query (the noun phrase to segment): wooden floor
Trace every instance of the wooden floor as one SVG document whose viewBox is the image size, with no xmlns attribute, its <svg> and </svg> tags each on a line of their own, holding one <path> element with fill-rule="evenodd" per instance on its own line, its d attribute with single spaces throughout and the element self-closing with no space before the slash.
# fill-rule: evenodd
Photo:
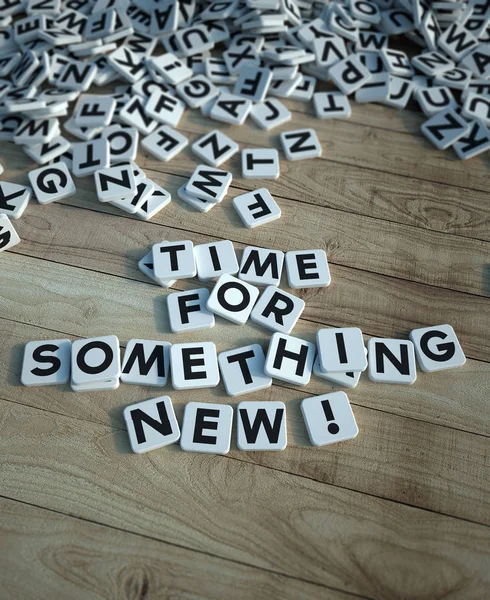
<svg viewBox="0 0 490 600">
<path fill-rule="evenodd" d="M 174 201 L 148 224 L 97 201 L 90 178 L 79 180 L 77 195 L 46 207 L 33 202 L 15 225 L 23 242 L 0 257 L 0 416 L 1 476 L 0 584 L 3 598 L 16 599 L 166 598 L 281 599 L 482 599 L 490 597 L 490 519 L 489 460 L 490 412 L 490 160 L 488 154 L 465 163 L 431 147 L 419 132 L 421 116 L 373 105 L 355 106 L 350 121 L 318 121 L 308 115 L 311 106 L 285 102 L 294 111 L 292 122 L 268 134 L 251 123 L 241 127 L 219 127 L 244 147 L 278 145 L 279 131 L 315 126 L 324 149 L 322 159 L 282 163 L 278 182 L 241 180 L 238 156 L 230 162 L 235 177 L 227 200 L 206 215 L 190 210 L 176 196 L 197 163 L 188 149 L 169 163 L 160 163 L 141 153 L 136 160 L 152 179 L 170 191 Z M 152 242 L 186 239 L 199 243 L 230 238 L 240 250 L 247 244 L 284 250 L 325 248 L 331 265 L 331 287 L 299 291 L 307 306 L 293 334 L 312 340 L 319 326 L 359 326 L 367 336 L 406 336 L 412 328 L 443 323 L 453 324 L 469 361 L 462 369 L 419 376 L 414 386 L 378 385 L 364 378 L 349 394 L 361 433 L 352 441 L 314 450 L 309 444 L 299 410 L 300 399 L 332 389 L 318 378 L 302 389 L 280 383 L 247 399 L 283 400 L 287 406 L 290 444 L 285 452 L 249 453 L 235 449 L 227 457 L 185 453 L 176 446 L 141 455 L 131 454 L 121 414 L 125 405 L 157 395 L 154 389 L 125 385 L 110 393 L 75 394 L 68 387 L 22 388 L 19 379 L 24 344 L 30 340 L 117 334 L 123 346 L 131 337 L 177 340 L 169 331 L 164 292 L 138 272 L 137 262 Z M 281 205 L 283 219 L 252 231 L 241 226 L 230 197 L 265 184 Z M 259 340 L 266 345 L 268 334 L 254 325 L 237 326 L 219 319 L 213 330 L 178 336 L 178 340 L 213 340 L 221 351 Z M 19 149 L 3 142 L 0 153 L 6 172 L 1 178 L 26 184 L 30 163 Z M 168 391 L 177 406 L 179 420 L 186 401 L 199 400 L 236 404 L 219 385 L 217 389 L 186 392 Z M 179 127 L 192 141 L 216 125 L 190 110 Z M 178 290 L 201 285 L 196 279 L 175 284 Z"/>
</svg>

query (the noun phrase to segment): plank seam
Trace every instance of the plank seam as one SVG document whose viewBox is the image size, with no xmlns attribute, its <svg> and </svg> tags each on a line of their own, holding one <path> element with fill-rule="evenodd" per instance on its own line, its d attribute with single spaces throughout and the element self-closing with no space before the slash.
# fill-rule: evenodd
<svg viewBox="0 0 490 600">
<path fill-rule="evenodd" d="M 478 521 L 429 508 L 420 506 L 392 498 L 376 494 L 372 492 L 362 491 L 351 487 L 340 485 L 338 483 L 323 481 L 308 475 L 293 472 L 243 459 L 236 455 L 237 451 L 233 451 L 232 455 L 223 455 L 223 457 L 231 460 L 235 460 L 258 467 L 287 474 L 293 477 L 297 477 L 315 482 L 319 484 L 348 491 L 357 494 L 364 495 L 384 501 L 402 505 L 418 510 L 424 511 L 446 517 L 463 521 L 490 528 L 490 524 L 483 523 Z M 126 432 L 126 429 L 117 427 L 115 425 L 102 423 L 49 410 L 26 404 L 21 403 L 3 398 L 0 399 L 7 403 L 30 408 L 32 410 L 39 410 L 48 414 L 60 416 L 67 419 L 95 424 L 104 428 L 112 432 Z"/>
<path fill-rule="evenodd" d="M 485 290 L 480 294 L 473 292 L 434 284 L 416 280 L 403 278 L 397 275 L 364 269 L 351 265 L 339 263 L 333 261 L 329 259 L 329 263 L 340 268 L 351 269 L 357 272 L 373 274 L 377 276 L 393 279 L 398 281 L 407 282 L 428 287 L 467 295 L 479 298 L 488 298 Z M 64 203 L 59 205 L 69 209 L 84 210 L 123 218 L 131 221 L 135 221 L 156 226 L 163 228 L 170 228 L 167 225 L 155 222 L 147 221 L 141 221 L 129 215 L 121 215 L 105 210 L 98 210 L 86 207 Z M 178 231 L 200 235 L 208 238 L 220 240 L 231 239 L 218 236 L 214 236 L 191 229 L 186 229 L 172 225 L 171 229 Z M 11 250 L 6 251 L 36 258 L 37 257 L 20 252 L 20 248 L 16 246 Z M 474 241 L 489 245 L 489 256 L 490 254 L 490 242 L 475 239 Z M 231 241 L 237 244 L 246 245 L 246 243 L 232 238 Z M 446 235 L 452 235 L 459 239 L 471 239 L 451 234 Z M 416 230 L 420 229 L 414 226 L 406 225 Z M 48 261 L 60 264 L 66 264 L 58 261 Z"/>
<path fill-rule="evenodd" d="M 91 525 L 95 525 L 132 536 L 138 537 L 169 546 L 198 554 L 231 563 L 251 569 L 255 569 L 275 576 L 279 576 L 322 588 L 331 590 L 351 596 L 354 598 L 360 598 L 364 600 L 375 600 L 372 598 L 361 595 L 338 588 L 313 581 L 294 576 L 280 571 L 276 571 L 230 558 L 172 542 L 141 533 L 125 529 L 121 527 L 90 519 L 82 516 L 48 507 L 39 505 L 23 500 L 0 494 L 0 498 L 16 503 L 28 506 L 44 511 L 50 512 L 64 517 L 68 517 Z"/>
</svg>

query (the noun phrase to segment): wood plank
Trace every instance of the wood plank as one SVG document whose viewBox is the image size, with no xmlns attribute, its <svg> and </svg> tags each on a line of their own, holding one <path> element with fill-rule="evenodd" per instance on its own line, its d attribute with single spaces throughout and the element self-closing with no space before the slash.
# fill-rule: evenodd
<svg viewBox="0 0 490 600">
<path fill-rule="evenodd" d="M 419 110 L 415 102 L 411 103 L 407 110 L 400 110 L 375 103 L 361 103 L 351 102 L 352 115 L 347 122 L 371 127 L 399 133 L 404 133 L 412 135 L 421 136 L 420 127 L 426 118 Z M 311 115 L 314 114 L 313 102 L 303 102 L 287 99 L 279 99 L 293 114 L 293 123 L 296 113 Z M 324 82 L 317 82 L 316 91 L 334 91 L 336 87 Z"/>
<path fill-rule="evenodd" d="M 281 221 L 268 227 L 249 230 L 243 226 L 230 200 L 213 209 L 212 218 L 204 219 L 202 214 L 189 209 L 184 212 L 175 209 L 184 204 L 177 199 L 175 205 L 156 216 L 152 222 L 180 226 L 183 216 L 195 232 L 215 234 L 232 227 L 239 237 L 232 236 L 242 242 L 266 237 L 264 232 L 274 231 L 277 242 L 281 241 L 281 249 L 321 247 L 326 250 L 331 263 L 449 289 L 480 295 L 487 295 L 483 277 L 490 254 L 490 243 L 479 240 L 471 240 L 443 233 L 430 231 L 312 205 L 305 206 L 294 201 L 276 196 L 282 211 Z M 87 184 L 89 197 L 93 186 L 91 181 L 84 180 Z M 232 186 L 231 196 L 243 192 Z M 188 172 L 188 167 L 184 167 L 183 172 Z M 173 215 L 180 221 L 174 221 Z"/>
<path fill-rule="evenodd" d="M 488 432 L 490 410 L 484 390 L 490 369 L 489 364 L 485 372 L 473 371 L 471 384 L 465 371 L 465 378 L 473 392 L 461 411 L 461 393 L 453 398 L 448 397 L 448 390 L 461 389 L 460 375 L 464 370 L 445 373 L 445 388 L 438 382 L 443 391 L 439 397 L 434 397 L 433 377 L 425 373 L 416 387 L 388 386 L 388 390 L 364 379 L 356 390 L 348 390 L 361 433 L 355 441 L 322 449 L 313 449 L 308 439 L 299 406 L 303 398 L 332 391 L 333 387 L 318 379 L 304 389 L 286 389 L 280 382 L 250 399 L 286 402 L 289 448 L 281 453 L 251 453 L 235 451 L 234 457 L 341 487 L 363 492 L 379 497 L 490 525 L 490 483 L 480 475 L 488 468 L 488 438 L 441 426 L 438 422 L 438 416 L 452 427 L 459 421 L 467 428 L 468 424 L 461 412 L 471 415 L 477 427 Z M 66 386 L 27 388 L 19 387 L 24 344 L 32 339 L 51 339 L 66 335 L 0 319 L 1 336 L 15 344 L 12 352 L 0 349 L 0 360 L 9 367 L 0 377 L 0 398 L 36 408 L 125 430 L 121 407 L 164 393 L 171 394 L 180 423 L 184 405 L 191 400 L 226 403 L 235 406 L 241 400 L 228 397 L 221 383 L 217 388 L 195 392 L 173 390 L 169 384 L 164 390 L 123 384 L 116 392 L 98 394 L 75 394 Z M 220 328 L 216 342 L 219 350 L 233 345 L 232 331 Z M 388 413 L 396 410 L 399 405 L 405 407 L 403 416 Z M 385 399 L 386 405 L 376 410 L 379 396 Z M 430 440 L 430 452 L 427 452 L 426 440 Z M 201 332 L 196 332 L 193 337 L 199 340 Z M 175 337 L 167 336 L 168 341 L 175 341 Z"/>
<path fill-rule="evenodd" d="M 371 334 L 389 336 L 407 335 L 410 330 L 419 326 L 450 322 L 461 338 L 466 353 L 473 358 L 490 360 L 490 340 L 486 334 L 490 327 L 489 299 L 479 296 L 459 293 L 339 266 L 332 265 L 332 284 L 327 288 L 296 290 L 306 303 L 304 318 L 319 323 L 335 325 L 354 325 Z M 213 219 L 196 218 L 195 213 L 183 211 L 173 202 L 157 220 L 167 224 L 146 223 L 116 216 L 104 215 L 91 211 L 78 211 L 56 204 L 28 213 L 19 223 L 19 233 L 24 241 L 14 251 L 135 279 L 147 281 L 137 268 L 137 262 L 149 244 L 165 239 L 176 240 L 190 238 L 196 243 L 211 241 L 230 229 L 224 214 L 219 220 L 219 214 Z M 260 246 L 287 249 L 292 247 L 288 234 L 294 235 L 294 226 L 274 228 L 273 224 L 253 230 L 238 228 L 232 230 L 230 238 L 238 237 L 246 243 Z M 297 239 L 293 247 L 307 248 L 314 244 L 310 238 Z M 14 278 L 19 270 L 13 257 L 12 267 L 6 266 Z M 185 231 L 175 231 L 174 226 L 191 229 L 191 234 Z M 194 228 L 208 235 L 195 235 Z M 82 219 L 85 225 L 83 229 L 77 226 Z M 49 267 L 45 266 L 47 278 Z M 87 240 L 87 231 L 92 232 Z M 286 222 L 294 223 L 292 218 Z"/>
<path fill-rule="evenodd" d="M 360 103 L 352 102 L 352 117 L 346 122 L 365 125 L 375 128 L 385 129 L 389 131 L 409 133 L 413 135 L 422 135 L 419 128 L 425 119 L 416 102 L 412 101 L 408 106 L 408 110 L 400 110 L 374 103 Z M 305 102 L 297 101 L 281 97 L 280 101 L 293 113 L 314 115 L 313 101 Z M 334 91 L 338 88 L 327 82 L 317 81 L 316 91 Z M 110 94 L 113 90 L 111 84 L 97 88 L 98 93 Z M 253 120 L 249 118 L 247 125 L 254 126 Z M 416 48 L 412 55 L 419 53 L 419 48 Z M 328 126 L 328 122 L 324 122 L 319 126 Z"/>
<path fill-rule="evenodd" d="M 283 131 L 312 127 L 318 130 L 320 141 L 324 146 L 324 155 L 318 160 L 327 163 L 351 165 L 418 179 L 437 182 L 486 192 L 487 166 L 484 156 L 476 157 L 470 161 L 461 161 L 452 151 L 444 152 L 439 151 L 423 137 L 379 129 L 338 120 L 332 120 L 319 128 L 318 121 L 313 115 L 296 113 L 294 120 L 279 127 L 271 132 L 260 130 L 252 124 L 254 145 L 280 147 L 278 134 Z M 179 125 L 179 130 L 186 134 L 201 135 L 210 130 L 210 120 L 195 111 L 187 111 Z M 246 147 L 251 143 L 250 128 L 219 123 L 219 128 L 237 142 Z M 172 165 L 176 164 L 177 158 L 172 160 Z"/>
<path fill-rule="evenodd" d="M 490 211 L 485 193 L 429 181 L 417 180 L 397 174 L 391 174 L 338 163 L 322 164 L 317 161 L 307 161 L 291 162 L 283 160 L 281 164 L 281 175 L 277 181 L 267 183 L 267 187 L 275 196 L 334 209 L 419 228 L 489 241 Z M 235 158 L 228 163 L 235 176 L 235 183 L 247 189 L 252 189 L 250 181 L 241 179 L 239 159 Z M 151 167 L 162 172 L 169 169 L 163 164 L 150 162 Z"/>
<path fill-rule="evenodd" d="M 484 598 L 490 591 L 490 578 L 488 569 L 490 528 L 322 484 L 292 475 L 270 470 L 225 457 L 185 453 L 177 449 L 137 456 L 128 452 L 125 433 L 94 424 L 80 425 L 79 421 L 2 401 L 0 408 L 2 463 L 0 468 L 5 496 L 130 531 L 312 582 L 371 597 L 400 598 L 406 591 L 429 598 L 444 597 Z"/>
<path fill-rule="evenodd" d="M 413 179 L 396 173 L 380 176 L 379 172 L 357 166 L 311 161 L 290 162 L 281 160 L 281 177 L 276 181 L 266 181 L 268 189 L 276 196 L 387 221 L 440 232 L 489 241 L 490 237 L 490 210 L 485 193 L 421 180 L 414 185 Z M 188 148 L 180 158 L 176 158 L 168 165 L 155 160 L 141 151 L 137 160 L 148 168 L 172 175 L 179 173 L 188 177 L 198 160 Z M 21 149 L 9 143 L 6 159 L 6 171 L 9 179 L 21 183 L 27 183 L 26 171 L 33 166 Z M 253 189 L 257 186 L 253 181 L 242 179 L 238 156 L 225 165 L 234 172 L 235 184 L 244 189 Z M 189 134 L 192 140 L 197 139 L 197 134 Z M 252 145 L 247 139 L 246 146 Z M 77 184 L 83 185 L 82 179 Z M 233 137 L 234 131 L 228 133 Z"/>
<path fill-rule="evenodd" d="M 282 248 L 320 247 L 325 249 L 332 263 L 445 288 L 481 295 L 488 293 L 485 277 L 490 251 L 490 242 L 464 239 L 459 236 L 417 228 L 356 214 L 352 214 L 322 206 L 299 204 L 295 201 L 277 196 L 283 215 L 280 221 L 267 228 L 260 228 L 260 232 L 276 230 L 284 242 Z M 207 218 L 191 209 L 175 210 L 182 203 L 177 199 L 175 204 L 156 216 L 152 221 L 178 227 L 183 217 L 194 230 L 209 234 L 209 227 L 203 230 L 202 226 L 209 224 L 216 227 L 210 231 L 221 231 L 225 223 L 228 230 L 231 225 L 240 235 L 239 241 L 254 239 L 259 235 L 258 230 L 246 231 L 229 200 L 213 210 L 212 217 Z M 84 178 L 78 182 L 79 188 L 75 199 L 67 199 L 68 204 L 79 203 L 80 199 L 96 210 L 107 211 L 106 205 L 100 203 L 94 204 L 96 197 L 92 178 Z M 162 169 L 173 174 L 189 175 L 189 159 L 184 153 L 173 159 L 171 167 L 165 165 Z M 144 169 L 159 167 L 156 161 L 140 157 L 139 164 Z M 25 214 L 41 213 L 42 207 L 32 205 Z M 169 190 L 176 199 L 175 187 L 184 182 L 179 178 L 178 182 L 174 181 Z M 230 197 L 243 192 L 233 185 Z M 247 187 L 257 188 L 258 184 L 252 180 L 246 183 Z M 22 237 L 22 220 L 18 226 Z M 171 183 L 166 176 L 164 185 Z M 154 177 L 158 182 L 162 177 Z"/>
<path fill-rule="evenodd" d="M 262 131 L 257 128 L 254 132 L 254 144 L 280 148 L 278 134 L 282 131 L 312 127 L 317 129 L 320 141 L 324 147 L 324 153 L 320 161 L 339 163 L 372 169 L 383 172 L 404 175 L 411 178 L 437 182 L 475 190 L 487 191 L 488 164 L 484 155 L 476 157 L 470 161 L 461 161 L 453 151 L 438 151 L 425 137 L 393 132 L 338 120 L 330 120 L 325 128 L 318 126 L 318 121 L 313 115 L 296 113 L 294 120 L 279 127 L 271 132 Z M 209 119 L 193 111 L 183 119 L 179 127 L 182 131 L 197 134 L 201 134 L 209 130 Z M 247 145 L 251 142 L 248 127 L 226 126 L 222 129 L 238 143 Z"/>
<path fill-rule="evenodd" d="M 487 166 L 484 156 L 476 157 L 470 161 L 461 161 L 452 150 L 440 152 L 422 135 L 407 134 L 343 120 L 318 121 L 311 110 L 306 114 L 296 111 L 292 120 L 268 133 L 255 126 L 252 122 L 245 127 L 235 126 L 219 123 L 219 128 L 237 142 L 249 146 L 251 141 L 250 128 L 253 128 L 253 145 L 280 147 L 279 140 L 279 132 L 312 127 L 316 129 L 324 149 L 321 161 L 351 165 L 418 179 L 437 182 L 486 192 L 487 186 L 486 182 Z M 201 135 L 210 130 L 210 123 L 217 124 L 197 111 L 187 111 L 179 124 L 179 130 L 186 134 Z M 397 114 L 393 111 L 386 110 L 386 115 Z M 176 164 L 173 158 L 172 165 Z"/>
<path fill-rule="evenodd" d="M 360 597 L 332 589 L 214 557 L 131 533 L 125 532 L 0 497 L 0 531 L 3 544 L 9 551 L 3 553 L 0 574 L 0 584 L 6 597 L 37 600 L 41 598 L 69 598 L 73 600 L 92 598 L 148 598 L 155 599 L 172 598 L 229 599 L 231 589 L 235 598 L 247 600 L 259 597 L 295 600 L 300 597 L 318 599 L 327 597 L 337 600 L 348 600 Z"/>
</svg>

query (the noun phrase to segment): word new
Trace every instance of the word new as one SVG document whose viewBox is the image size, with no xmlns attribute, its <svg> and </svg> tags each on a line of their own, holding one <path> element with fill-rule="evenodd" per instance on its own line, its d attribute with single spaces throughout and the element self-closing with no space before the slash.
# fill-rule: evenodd
<svg viewBox="0 0 490 600">
<path fill-rule="evenodd" d="M 228 453 L 230 449 L 233 417 L 233 407 L 229 405 L 191 402 L 186 405 L 181 431 L 177 421 L 171 400 L 168 395 L 144 401 L 125 408 L 124 416 L 132 449 L 137 453 L 142 453 L 180 441 L 181 448 L 186 451 L 222 454 Z M 286 410 L 284 403 L 275 401 L 245 401 L 238 404 L 236 411 L 237 443 L 238 450 L 263 451 L 276 451 L 283 450 L 287 447 Z M 304 399 L 301 404 L 301 408 L 306 427 L 312 444 L 318 446 L 351 439 L 357 436 L 358 428 L 347 395 L 343 392 L 335 392 L 330 394 Z"/>
</svg>

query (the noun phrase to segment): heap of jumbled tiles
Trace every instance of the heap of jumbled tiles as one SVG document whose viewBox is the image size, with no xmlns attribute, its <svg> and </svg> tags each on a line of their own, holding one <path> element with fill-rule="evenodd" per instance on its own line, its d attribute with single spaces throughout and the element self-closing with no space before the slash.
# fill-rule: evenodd
<svg viewBox="0 0 490 600">
<path fill-rule="evenodd" d="M 266 131 L 288 122 L 292 115 L 278 98 L 311 102 L 318 119 L 345 118 L 351 115 L 350 96 L 358 102 L 377 102 L 403 109 L 413 97 L 428 118 L 421 131 L 439 148 L 453 147 L 459 158 L 469 158 L 489 149 L 490 97 L 490 8 L 485 0 L 450 1 L 406 0 L 231 0 L 227 1 L 165 0 L 157 4 L 143 0 L 0 0 L 0 140 L 14 140 L 37 164 L 57 163 L 31 173 L 41 185 L 32 187 L 39 202 L 46 203 L 65 197 L 76 190 L 67 169 L 76 177 L 93 176 L 100 172 L 117 179 L 120 162 L 129 164 L 134 174 L 117 196 L 108 194 L 102 199 L 147 220 L 169 203 L 171 195 L 146 177 L 134 162 L 139 144 L 160 161 L 172 160 L 189 142 L 176 128 L 187 106 L 218 122 L 242 125 L 249 115 Z M 3 181 L 0 190 L 0 251 L 20 242 L 8 217 L 19 218 L 28 203 L 32 189 Z M 191 148 L 200 159 L 215 169 L 239 151 L 238 144 L 217 129 L 195 141 Z M 242 176 L 272 178 L 279 177 L 278 150 L 267 148 L 242 149 Z M 313 129 L 290 130 L 279 135 L 282 148 L 288 160 L 317 157 L 323 150 Z M 200 193 L 194 186 L 183 185 L 178 198 L 205 213 L 223 199 Z M 411 57 L 391 44 L 401 34 L 421 49 Z M 318 81 L 334 84 L 336 91 L 316 91 Z M 85 94 L 91 88 L 112 85 L 110 92 Z M 73 143 L 61 133 L 62 127 L 80 142 Z M 226 177 L 207 169 L 208 178 Z M 68 117 L 61 127 L 59 118 Z"/>
<path fill-rule="evenodd" d="M 110 336 L 75 341 L 57 340 L 31 342 L 26 345 L 21 380 L 24 385 L 70 384 L 74 391 L 112 390 L 123 383 L 162 387 L 171 379 L 172 388 L 179 390 L 213 388 L 222 380 L 228 396 L 239 396 L 269 388 L 274 379 L 300 386 L 308 385 L 312 373 L 334 385 L 351 388 L 356 387 L 362 372 L 368 369 L 369 377 L 373 382 L 411 384 L 416 380 L 416 355 L 421 369 L 428 372 L 462 366 L 466 360 L 453 328 L 449 324 L 412 330 L 410 340 L 370 338 L 366 349 L 360 328 L 324 328 L 317 331 L 316 344 L 290 335 L 306 305 L 302 299 L 279 288 L 284 262 L 290 289 L 329 286 L 330 276 L 326 253 L 321 249 L 283 252 L 264 248 L 245 247 L 239 266 L 232 241 L 224 240 L 194 246 L 191 240 L 156 243 L 149 254 L 140 261 L 140 269 L 165 288 L 178 280 L 197 276 L 202 282 L 215 282 L 211 292 L 206 287 L 171 293 L 167 297 L 170 329 L 175 333 L 203 330 L 214 327 L 216 315 L 242 326 L 249 320 L 273 332 L 266 355 L 258 342 L 218 353 L 211 341 L 182 343 L 137 339 L 128 341 L 121 364 L 118 337 Z M 128 406 L 124 412 L 132 448 L 137 453 L 159 448 L 180 440 L 181 448 L 190 451 L 226 453 L 230 450 L 233 410 L 231 405 L 191 402 L 186 405 L 181 433 L 170 397 L 162 396 Z M 245 401 L 237 405 L 237 444 L 241 450 L 283 450 L 286 446 L 286 406 L 280 401 Z M 300 405 L 311 442 L 319 446 L 355 438 L 358 429 L 347 395 L 340 391 L 304 399 Z"/>
</svg>

